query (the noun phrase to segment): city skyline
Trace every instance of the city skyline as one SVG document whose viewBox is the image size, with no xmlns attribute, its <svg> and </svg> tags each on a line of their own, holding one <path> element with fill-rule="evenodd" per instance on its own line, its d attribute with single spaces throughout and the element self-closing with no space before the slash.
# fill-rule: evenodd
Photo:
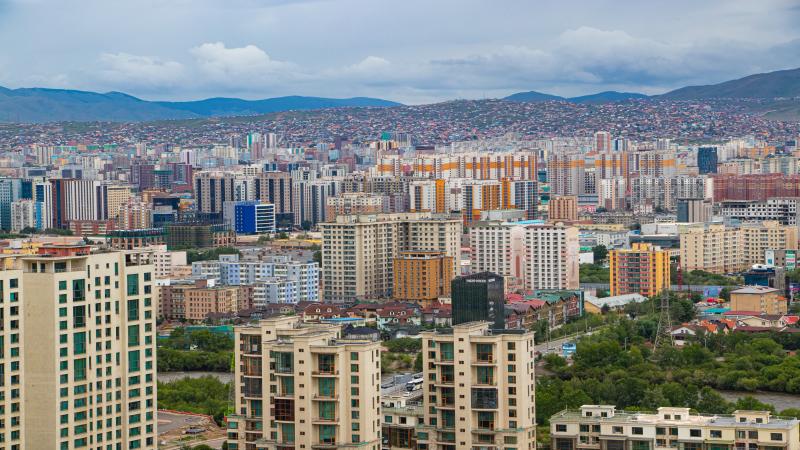
<svg viewBox="0 0 800 450">
<path fill-rule="evenodd" d="M 678 2 L 662 5 L 609 2 L 578 2 L 570 4 L 510 2 L 501 9 L 484 2 L 422 4 L 409 2 L 387 4 L 357 0 L 341 2 L 318 1 L 228 2 L 159 2 L 148 5 L 86 1 L 60 4 L 46 1 L 0 1 L 0 37 L 16 44 L 0 57 L 0 86 L 65 88 L 98 91 L 123 91 L 145 99 L 182 100 L 221 96 L 253 99 L 295 94 L 334 97 L 371 96 L 415 105 L 457 98 L 501 97 L 520 91 L 535 90 L 569 97 L 611 89 L 656 94 L 686 85 L 712 83 L 756 73 L 800 66 L 800 33 L 794 29 L 800 10 L 792 1 L 748 2 L 707 2 L 697 5 Z M 45 31 L 32 38 L 24 33 L 37 27 Z"/>
</svg>

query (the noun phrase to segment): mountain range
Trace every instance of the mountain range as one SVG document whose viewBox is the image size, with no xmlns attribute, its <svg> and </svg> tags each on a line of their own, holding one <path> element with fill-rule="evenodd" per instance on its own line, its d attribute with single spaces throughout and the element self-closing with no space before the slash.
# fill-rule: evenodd
<svg viewBox="0 0 800 450">
<path fill-rule="evenodd" d="M 194 101 L 172 102 L 143 100 L 121 92 L 98 93 L 85 91 L 39 88 L 6 89 L 0 86 L 0 122 L 111 121 L 137 121 L 164 120 L 253 115 L 292 110 L 304 110 L 343 107 L 384 107 L 401 106 L 400 103 L 375 98 L 359 97 L 343 99 L 295 96 L 278 97 L 260 100 L 246 100 L 235 98 L 212 98 Z M 597 104 L 649 98 L 675 100 L 726 98 L 737 99 L 782 99 L 778 113 L 797 110 L 800 103 L 795 98 L 800 96 L 800 68 L 752 75 L 742 78 L 711 85 L 683 87 L 660 95 L 650 96 L 638 93 L 610 91 L 575 97 L 563 97 L 535 91 L 520 92 L 507 96 L 504 100 L 522 102 L 565 101 L 576 103 Z M 775 109 L 767 114 L 777 114 Z"/>
<path fill-rule="evenodd" d="M 374 98 L 360 97 L 342 99 L 295 96 L 279 97 L 260 100 L 244 100 L 236 98 L 212 98 L 198 101 L 170 102 L 146 101 L 124 93 L 116 92 L 101 93 L 73 90 L 34 88 L 9 89 L 0 87 L 0 122 L 113 121 L 140 121 L 252 115 L 291 110 L 302 110 L 344 107 L 378 107 L 399 106 L 399 103 Z"/>
</svg>

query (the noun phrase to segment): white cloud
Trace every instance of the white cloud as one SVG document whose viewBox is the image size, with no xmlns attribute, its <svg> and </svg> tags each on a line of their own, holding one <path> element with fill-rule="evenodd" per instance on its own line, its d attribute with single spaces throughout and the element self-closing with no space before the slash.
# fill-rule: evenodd
<svg viewBox="0 0 800 450">
<path fill-rule="evenodd" d="M 236 48 L 229 48 L 221 42 L 205 43 L 191 49 L 190 54 L 195 57 L 198 67 L 212 77 L 234 81 L 239 77 L 248 77 L 272 74 L 294 70 L 295 66 L 291 63 L 272 59 L 266 52 L 254 45 Z"/>
<path fill-rule="evenodd" d="M 110 84 L 123 85 L 129 85 L 146 88 L 153 88 L 173 86 L 178 83 L 185 81 L 186 73 L 184 66 L 180 63 L 175 61 L 164 61 L 153 57 L 133 55 L 126 53 L 104 53 L 99 58 L 101 67 L 97 74 L 101 80 Z"/>
</svg>

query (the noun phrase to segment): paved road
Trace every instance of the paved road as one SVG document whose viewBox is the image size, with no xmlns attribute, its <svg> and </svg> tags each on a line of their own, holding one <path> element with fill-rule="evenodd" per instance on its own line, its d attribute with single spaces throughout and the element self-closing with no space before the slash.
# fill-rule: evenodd
<svg viewBox="0 0 800 450">
<path fill-rule="evenodd" d="M 200 440 L 174 444 L 163 446 L 159 446 L 159 450 L 178 450 L 182 449 L 184 445 L 189 444 L 192 448 L 203 444 L 207 445 L 213 449 L 217 450 L 221 449 L 223 444 L 226 440 L 226 438 L 217 438 L 203 441 Z"/>
<path fill-rule="evenodd" d="M 550 353 L 560 353 L 562 344 L 568 342 L 575 342 L 581 337 L 590 335 L 598 331 L 601 328 L 596 328 L 588 331 L 556 339 L 535 345 L 535 351 L 539 352 L 543 354 Z"/>
<path fill-rule="evenodd" d="M 381 382 L 381 395 L 391 395 L 400 394 L 405 391 L 405 384 L 415 375 L 422 376 L 422 372 L 418 374 L 388 374 L 382 375 Z"/>
</svg>

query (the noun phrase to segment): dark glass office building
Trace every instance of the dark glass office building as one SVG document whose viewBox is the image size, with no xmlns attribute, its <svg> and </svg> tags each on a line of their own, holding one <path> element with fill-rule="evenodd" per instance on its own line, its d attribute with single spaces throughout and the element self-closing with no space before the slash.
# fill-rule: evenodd
<svg viewBox="0 0 800 450">
<path fill-rule="evenodd" d="M 717 164 L 718 162 L 717 147 L 700 147 L 698 149 L 697 162 L 699 174 L 717 173 Z"/>
<path fill-rule="evenodd" d="M 504 302 L 504 280 L 502 276 L 489 272 L 484 272 L 455 278 L 451 283 L 452 309 L 452 325 L 475 321 L 489 321 L 493 329 L 505 329 Z"/>
</svg>

